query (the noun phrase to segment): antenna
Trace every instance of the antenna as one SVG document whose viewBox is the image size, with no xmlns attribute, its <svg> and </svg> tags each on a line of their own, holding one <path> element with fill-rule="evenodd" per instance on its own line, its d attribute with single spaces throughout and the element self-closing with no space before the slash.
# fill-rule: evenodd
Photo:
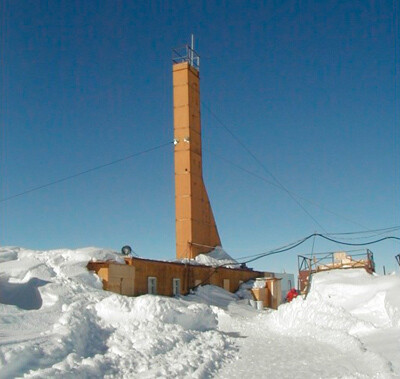
<svg viewBox="0 0 400 379">
<path fill-rule="evenodd" d="M 191 36 L 190 44 L 187 44 L 181 47 L 172 50 L 173 55 L 172 60 L 174 64 L 185 62 L 187 62 L 193 67 L 198 70 L 199 70 L 200 60 L 200 58 L 198 54 L 194 49 L 195 45 L 194 36 L 192 33 Z"/>
<path fill-rule="evenodd" d="M 195 35 L 191 34 L 191 40 L 190 57 L 190 62 L 191 66 L 193 66 L 194 50 L 194 36 Z"/>
</svg>

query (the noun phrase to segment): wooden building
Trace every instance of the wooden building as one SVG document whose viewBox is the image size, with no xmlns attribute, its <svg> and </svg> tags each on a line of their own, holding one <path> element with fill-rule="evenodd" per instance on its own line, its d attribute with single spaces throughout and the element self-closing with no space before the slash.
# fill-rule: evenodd
<svg viewBox="0 0 400 379">
<path fill-rule="evenodd" d="M 168 262 L 138 258 L 125 258 L 125 264 L 118 263 L 113 261 L 93 262 L 89 262 L 88 269 L 93 270 L 102 278 L 104 289 L 114 292 L 130 296 L 137 296 L 150 293 L 159 295 L 172 296 L 183 294 L 187 294 L 193 288 L 200 285 L 211 284 L 221 287 L 230 292 L 234 292 L 239 288 L 240 284 L 249 280 L 271 274 L 252 270 L 245 268 L 236 268 L 216 267 L 201 265 L 188 264 L 177 262 Z"/>
<path fill-rule="evenodd" d="M 185 46 L 183 53 L 176 51 L 172 69 L 173 85 L 174 129 L 175 203 L 176 238 L 176 259 L 191 261 L 200 254 L 206 254 L 221 244 L 216 224 L 209 199 L 203 179 L 200 106 L 199 57 L 194 50 L 193 46 Z M 231 292 L 235 292 L 243 282 L 260 277 L 264 277 L 266 273 L 244 268 L 215 267 L 184 263 L 159 261 L 133 257 L 125 259 L 125 265 L 110 261 L 100 262 L 89 262 L 88 268 L 95 271 L 102 278 L 104 289 L 129 296 L 136 296 L 148 293 L 169 296 L 185 294 L 198 285 L 211 284 L 221 287 Z M 262 291 L 262 300 L 266 306 L 271 303 L 276 307 L 279 301 L 270 299 L 281 295 L 271 294 L 278 291 L 279 284 L 274 285 L 268 290 Z"/>
<path fill-rule="evenodd" d="M 281 278 L 276 278 L 274 273 L 256 271 L 246 268 L 238 268 L 216 267 L 176 262 L 167 262 L 133 257 L 135 258 L 125 258 L 125 264 L 112 261 L 103 261 L 89 262 L 87 266 L 89 270 L 95 271 L 102 280 L 104 289 L 109 291 L 128 296 L 138 296 L 146 294 L 169 296 L 185 295 L 198 286 L 203 285 L 213 285 L 221 287 L 230 292 L 236 292 L 242 283 L 254 279 L 263 285 L 250 289 L 255 301 L 261 301 L 264 307 L 277 308 L 281 303 Z"/>
</svg>

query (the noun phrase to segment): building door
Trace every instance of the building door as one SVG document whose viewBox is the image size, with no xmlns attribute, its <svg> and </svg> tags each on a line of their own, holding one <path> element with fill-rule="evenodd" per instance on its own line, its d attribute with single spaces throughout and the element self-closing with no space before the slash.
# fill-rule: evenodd
<svg viewBox="0 0 400 379">
<path fill-rule="evenodd" d="M 223 287 L 226 291 L 230 291 L 230 280 L 228 279 L 223 279 Z"/>
<path fill-rule="evenodd" d="M 173 291 L 173 295 L 175 296 L 179 296 L 181 292 L 180 285 L 180 279 L 178 278 L 173 278 L 173 284 L 172 282 Z"/>
<path fill-rule="evenodd" d="M 157 294 L 157 278 L 155 277 L 148 277 L 148 293 L 151 294 Z"/>
</svg>

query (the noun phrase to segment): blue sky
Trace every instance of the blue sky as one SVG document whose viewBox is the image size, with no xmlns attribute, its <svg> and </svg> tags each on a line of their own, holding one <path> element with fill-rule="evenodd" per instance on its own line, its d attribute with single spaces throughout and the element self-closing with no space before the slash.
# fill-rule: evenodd
<svg viewBox="0 0 400 379">
<path fill-rule="evenodd" d="M 256 254 L 298 239 L 316 231 L 347 232 L 399 225 L 400 150 L 399 141 L 399 52 L 398 6 L 395 1 L 112 1 L 16 1 L 2 2 L 1 138 L 1 199 L 29 189 L 170 141 L 173 137 L 172 115 L 171 50 L 188 42 L 193 32 L 200 57 L 204 170 L 205 180 L 224 248 L 234 257 Z M 118 248 L 129 243 L 141 256 L 171 260 L 175 254 L 173 159 L 172 145 L 156 151 L 11 200 L 0 202 L 0 243 L 38 249 L 95 246 Z M 310 241 L 294 251 L 254 262 L 256 269 L 294 271 L 297 265 L 296 254 L 311 253 Z M 286 192 L 239 169 L 238 165 L 270 181 L 271 177 L 223 127 L 214 115 L 230 130 L 285 187 L 300 197 L 299 201 L 320 225 L 316 224 Z M 389 241 L 372 247 L 379 267 L 395 268 L 394 255 L 399 253 L 399 242 Z M 315 251 L 341 250 L 343 246 L 316 240 Z M 334 215 L 307 201 L 314 202 L 341 216 Z"/>
</svg>

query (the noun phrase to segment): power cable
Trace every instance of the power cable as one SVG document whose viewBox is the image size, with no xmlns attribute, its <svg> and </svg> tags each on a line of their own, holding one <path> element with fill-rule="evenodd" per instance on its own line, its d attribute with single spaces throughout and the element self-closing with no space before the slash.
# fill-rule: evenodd
<svg viewBox="0 0 400 379">
<path fill-rule="evenodd" d="M 0 199 L 0 203 L 5 202 L 10 200 L 27 194 L 36 191 L 58 184 L 62 182 L 67 181 L 72 179 L 100 169 L 128 160 L 138 156 L 146 154 L 150 152 L 155 151 L 169 145 L 173 144 L 172 140 L 171 142 L 166 143 L 135 153 L 113 161 L 91 168 L 72 175 L 61 178 L 56 180 L 30 189 L 13 195 L 2 199 Z"/>
<path fill-rule="evenodd" d="M 249 258 L 253 258 L 242 262 L 244 261 L 238 263 L 242 264 L 246 264 L 261 258 L 271 255 L 287 251 L 299 246 L 308 240 L 313 237 L 320 237 L 335 243 L 343 245 L 354 246 L 365 246 L 381 242 L 385 240 L 393 239 L 396 240 L 400 240 L 400 238 L 395 236 L 389 236 L 385 237 L 375 240 L 362 243 L 351 243 L 337 240 L 330 238 L 325 235 L 318 233 L 314 233 L 297 241 L 296 241 L 289 244 L 276 249 L 271 250 L 264 253 L 257 254 L 245 257 L 238 258 L 237 260 Z"/>
<path fill-rule="evenodd" d="M 201 101 L 202 104 L 215 119 L 236 141 L 260 166 L 264 169 L 264 171 L 272 177 L 281 189 L 285 191 L 292 199 L 322 230 L 326 232 L 326 230 L 308 211 L 293 195 L 292 192 L 287 189 L 277 178 L 255 155 L 230 129 L 208 106 L 208 105 Z"/>
<path fill-rule="evenodd" d="M 217 154 L 209 149 L 203 147 L 203 150 L 207 151 L 221 160 L 231 165 L 236 168 L 249 174 L 281 190 L 283 189 L 277 184 L 260 175 L 241 166 L 230 160 L 225 158 L 218 154 Z M 312 201 L 297 194 L 292 191 L 290 191 L 292 195 L 296 197 L 329 213 L 345 220 L 349 222 L 364 228 L 368 228 L 367 227 L 349 218 L 331 210 L 321 205 L 314 201 Z"/>
<path fill-rule="evenodd" d="M 400 238 L 395 236 L 390 236 L 384 237 L 374 241 L 371 241 L 363 243 L 352 243 L 348 242 L 340 241 L 333 239 L 321 234 L 317 234 L 317 236 L 330 241 L 336 243 L 349 246 L 364 246 L 377 243 L 382 241 L 392 239 L 396 240 L 400 240 Z"/>
<path fill-rule="evenodd" d="M 303 238 L 298 240 L 297 240 L 286 245 L 278 247 L 274 249 L 268 251 L 274 251 L 288 247 L 292 246 L 294 244 L 303 240 Z M 256 257 L 260 256 L 261 255 L 265 253 L 257 253 L 259 254 L 254 254 L 241 257 L 235 259 L 238 261 L 249 258 Z"/>
<path fill-rule="evenodd" d="M 246 265 L 259 259 L 269 256 L 282 253 L 293 249 L 301 245 L 311 238 L 320 237 L 328 240 L 335 243 L 352 246 L 364 246 L 373 244 L 381 242 L 385 240 L 392 239 L 400 241 L 399 237 L 392 236 L 388 236 L 377 240 L 357 244 L 334 240 L 322 234 L 318 233 L 313 233 L 299 240 L 285 246 L 256 255 L 251 259 L 237 263 L 241 266 Z M 208 282 L 209 279 L 216 273 L 218 269 L 227 266 L 232 265 L 232 263 L 225 263 L 215 267 L 213 272 L 205 279 L 201 283 L 191 288 L 194 289 Z"/>
<path fill-rule="evenodd" d="M 391 232 L 400 229 L 400 226 L 394 226 L 392 227 L 384 228 L 367 230 L 352 232 L 331 233 L 327 233 L 324 235 L 348 235 L 373 233 L 385 231 L 386 232 Z"/>
<path fill-rule="evenodd" d="M 341 239 L 350 240 L 359 240 L 366 239 L 374 237 L 379 237 L 377 236 L 385 235 L 389 233 L 395 232 L 399 229 L 393 229 L 391 230 L 378 233 L 377 232 L 367 235 L 355 237 L 343 237 L 342 235 Z"/>
<path fill-rule="evenodd" d="M 304 238 L 298 242 L 288 247 L 276 250 L 274 250 L 264 253 L 260 254 L 254 258 L 253 258 L 241 263 L 244 264 L 250 263 L 252 262 L 265 257 L 268 256 L 277 254 L 291 250 L 301 245 L 311 238 L 314 237 L 315 233 L 312 234 Z"/>
<path fill-rule="evenodd" d="M 312 235 L 300 240 L 294 245 L 293 246 L 284 248 L 280 250 L 277 249 L 263 254 L 262 256 L 258 256 L 257 258 L 251 259 L 247 261 L 239 263 L 241 266 L 246 265 L 246 264 L 259 259 L 266 256 L 280 253 L 289 250 L 298 246 L 303 243 L 308 239 L 312 237 L 314 234 L 313 233 Z M 193 289 L 194 289 L 208 282 L 209 279 L 216 273 L 218 269 L 229 265 L 232 265 L 232 263 L 226 263 L 224 264 L 218 265 L 210 274 L 209 276 L 200 283 L 192 288 Z M 289 245 L 285 245 L 288 246 L 293 245 L 291 244 Z"/>
</svg>

